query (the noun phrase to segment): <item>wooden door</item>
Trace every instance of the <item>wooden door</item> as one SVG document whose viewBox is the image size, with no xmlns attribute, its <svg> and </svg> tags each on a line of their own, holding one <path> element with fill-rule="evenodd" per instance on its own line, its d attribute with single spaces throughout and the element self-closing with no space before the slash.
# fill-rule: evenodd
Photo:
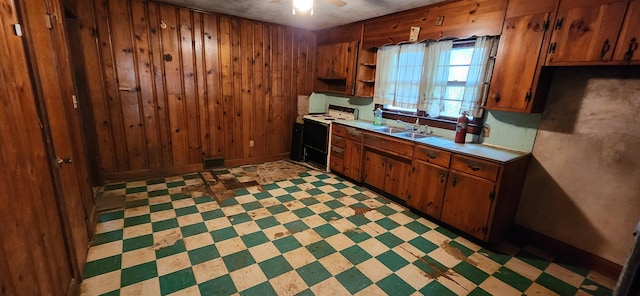
<svg viewBox="0 0 640 296">
<path fill-rule="evenodd" d="M 86 164 L 82 165 L 87 170 L 84 174 L 91 179 L 87 181 L 87 188 L 92 189 L 88 185 L 97 186 L 102 183 L 102 177 L 100 173 L 100 162 L 96 131 L 90 93 L 89 83 L 87 77 L 87 72 L 84 62 L 84 55 L 81 38 L 81 23 L 77 18 L 70 16 L 65 16 L 65 27 L 69 42 L 68 43 L 70 56 L 75 57 L 70 60 L 73 72 L 73 79 L 76 91 L 76 101 L 74 107 L 76 107 L 71 117 L 73 121 L 69 123 L 74 127 L 77 134 L 81 135 L 80 140 L 86 155 Z"/>
<path fill-rule="evenodd" d="M 362 158 L 362 144 L 349 140 L 345 140 L 344 165 L 344 174 L 348 177 L 358 182 L 362 180 L 361 172 Z"/>
<path fill-rule="evenodd" d="M 67 119 L 74 152 L 74 161 L 77 165 L 80 190 L 87 228 L 88 233 L 90 236 L 93 229 L 94 206 L 92 185 L 100 185 L 98 149 L 95 134 L 95 127 L 93 123 L 93 115 L 89 93 L 88 84 L 86 80 L 86 73 L 83 62 L 79 33 L 79 24 L 77 19 L 65 17 L 65 27 L 69 42 L 68 41 L 69 54 L 75 58 L 68 60 L 72 76 L 73 85 L 70 85 L 73 95 L 65 99 L 64 104 L 67 110 Z M 64 51 L 63 47 L 57 51 Z M 87 157 L 92 154 L 91 158 Z"/>
<path fill-rule="evenodd" d="M 559 11 L 554 26 L 554 30 L 546 64 L 550 65 L 574 62 L 587 64 L 592 63 L 607 62 L 612 59 L 613 52 L 628 2 L 620 0 L 592 0 L 588 1 L 578 0 L 563 0 L 560 5 Z"/>
<path fill-rule="evenodd" d="M 0 171 L 0 186 L 4 192 L 0 196 L 0 234 L 0 295 L 72 295 L 71 287 L 75 276 L 71 262 L 71 257 L 66 245 L 60 210 L 50 172 L 51 165 L 43 133 L 34 86 L 27 56 L 24 50 L 25 31 L 24 16 L 19 13 L 17 0 L 0 0 L 0 42 L 2 49 L 0 53 L 0 115 L 0 161 L 4 167 Z M 14 31 L 14 24 L 23 24 L 22 37 Z M 36 15 L 41 20 L 43 15 Z"/>
<path fill-rule="evenodd" d="M 387 162 L 387 158 L 379 154 L 370 151 L 366 151 L 365 155 L 364 174 L 363 182 L 379 189 L 384 190 L 385 186 L 385 181 Z"/>
<path fill-rule="evenodd" d="M 55 183 L 65 226 L 65 231 L 69 246 L 76 278 L 82 274 L 89 244 L 89 228 L 83 202 L 78 165 L 74 160 L 83 157 L 83 151 L 74 150 L 72 134 L 72 130 L 67 119 L 72 116 L 68 110 L 73 110 L 71 97 L 73 93 L 73 85 L 68 53 L 66 47 L 66 41 L 60 2 L 55 0 L 45 4 L 45 0 L 35 1 L 28 1 L 21 1 L 22 14 L 25 20 L 25 38 L 33 72 L 40 105 L 40 111 L 44 119 L 42 123 L 47 133 Z"/>
<path fill-rule="evenodd" d="M 640 0 L 635 0 L 630 2 L 616 47 L 614 58 L 615 61 L 620 61 L 624 64 L 640 64 L 640 52 L 639 48 L 640 40 Z"/>
<path fill-rule="evenodd" d="M 452 171 L 449 176 L 443 205 L 442 209 L 441 220 L 446 223 L 478 238 L 484 240 L 487 230 L 487 224 L 492 201 L 495 183 L 493 182 Z"/>
<path fill-rule="evenodd" d="M 401 199 L 407 201 L 407 195 L 406 188 L 408 187 L 409 173 L 411 169 L 411 164 L 401 160 L 391 158 L 387 158 L 387 164 L 385 180 L 384 191 L 388 193 Z"/>
<path fill-rule="evenodd" d="M 515 111 L 526 111 L 531 104 L 532 92 L 532 87 L 538 65 L 538 61 L 546 31 L 545 27 L 549 18 L 550 13 L 540 13 L 540 14 L 520 16 L 506 19 L 502 33 L 496 58 L 487 106 L 488 109 Z"/>
<path fill-rule="evenodd" d="M 412 207 L 432 217 L 440 219 L 444 195 L 447 182 L 448 170 L 428 163 L 418 161 L 414 161 L 409 177 L 409 185 L 407 191 L 407 204 Z"/>
</svg>

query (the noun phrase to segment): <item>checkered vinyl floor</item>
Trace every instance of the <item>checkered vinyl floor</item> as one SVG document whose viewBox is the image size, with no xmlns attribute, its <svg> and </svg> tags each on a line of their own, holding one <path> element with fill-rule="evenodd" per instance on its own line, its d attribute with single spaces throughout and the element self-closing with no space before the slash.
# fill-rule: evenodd
<svg viewBox="0 0 640 296">
<path fill-rule="evenodd" d="M 615 281 L 583 268 L 559 263 L 550 255 L 538 249 L 506 243 L 500 244 L 497 252 L 492 252 L 376 194 L 332 174 L 311 170 L 300 174 L 299 178 L 263 186 L 263 192 L 255 188 L 235 190 L 236 197 L 219 204 L 209 196 L 193 197 L 180 191 L 184 186 L 203 184 L 198 174 L 106 185 L 102 190 L 103 195 L 126 195 L 126 209 L 101 214 L 89 252 L 81 288 L 81 295 L 392 295 L 610 295 Z M 153 249 L 154 244 L 176 235 L 181 237 L 174 244 L 157 250 Z M 230 173 L 226 170 L 214 172 L 219 175 Z"/>
</svg>

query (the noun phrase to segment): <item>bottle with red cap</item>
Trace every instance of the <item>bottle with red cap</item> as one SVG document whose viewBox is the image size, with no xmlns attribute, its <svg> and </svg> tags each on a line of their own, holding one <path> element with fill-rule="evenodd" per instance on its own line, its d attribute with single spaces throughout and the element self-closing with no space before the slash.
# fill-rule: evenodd
<svg viewBox="0 0 640 296">
<path fill-rule="evenodd" d="M 465 143 L 465 141 L 469 120 L 467 116 L 469 112 L 465 111 L 462 114 L 462 116 L 458 118 L 457 123 L 456 129 L 455 140 L 454 138 L 455 143 Z"/>
</svg>

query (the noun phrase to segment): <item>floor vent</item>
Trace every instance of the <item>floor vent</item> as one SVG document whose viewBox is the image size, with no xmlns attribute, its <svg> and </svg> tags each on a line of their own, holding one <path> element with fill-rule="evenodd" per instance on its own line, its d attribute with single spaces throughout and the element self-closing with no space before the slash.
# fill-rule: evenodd
<svg viewBox="0 0 640 296">
<path fill-rule="evenodd" d="M 223 167 L 224 165 L 224 158 L 222 157 L 216 157 L 212 158 L 203 158 L 203 165 L 204 169 L 210 169 L 214 168 Z"/>
</svg>

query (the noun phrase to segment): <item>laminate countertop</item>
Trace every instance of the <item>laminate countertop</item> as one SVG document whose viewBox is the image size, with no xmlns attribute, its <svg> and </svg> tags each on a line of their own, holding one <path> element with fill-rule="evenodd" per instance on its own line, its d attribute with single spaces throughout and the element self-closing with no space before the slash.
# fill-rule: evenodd
<svg viewBox="0 0 640 296">
<path fill-rule="evenodd" d="M 414 139 L 397 134 L 384 132 L 379 130 L 385 126 L 374 126 L 372 122 L 359 120 L 335 120 L 334 123 L 352 127 L 393 137 L 411 142 L 436 148 L 459 154 L 466 155 L 491 161 L 501 163 L 507 163 L 523 157 L 527 157 L 530 153 L 483 144 L 475 143 L 467 143 L 461 144 L 455 143 L 453 139 L 440 136 L 430 135 L 424 138 Z"/>
</svg>

